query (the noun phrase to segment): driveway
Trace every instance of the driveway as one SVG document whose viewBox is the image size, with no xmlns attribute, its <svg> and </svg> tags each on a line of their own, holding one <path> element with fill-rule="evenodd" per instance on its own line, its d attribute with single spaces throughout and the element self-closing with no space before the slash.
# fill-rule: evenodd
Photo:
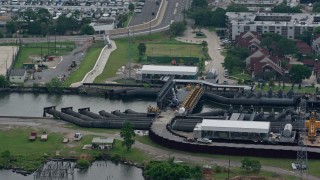
<svg viewBox="0 0 320 180">
<path fill-rule="evenodd" d="M 228 83 L 235 83 L 235 81 L 224 77 L 224 68 L 222 64 L 224 61 L 224 56 L 220 53 L 222 53 L 223 49 L 220 45 L 220 39 L 215 32 L 211 32 L 206 29 L 202 29 L 201 31 L 206 35 L 206 38 L 195 38 L 195 34 L 194 34 L 192 29 L 188 25 L 187 29 L 182 37 L 177 37 L 176 40 L 188 43 L 201 44 L 202 41 L 206 41 L 208 44 L 208 53 L 212 60 L 207 62 L 205 70 L 207 71 L 213 68 L 217 70 L 218 71 L 218 75 L 219 83 L 221 83 L 225 81 L 228 81 Z"/>
</svg>

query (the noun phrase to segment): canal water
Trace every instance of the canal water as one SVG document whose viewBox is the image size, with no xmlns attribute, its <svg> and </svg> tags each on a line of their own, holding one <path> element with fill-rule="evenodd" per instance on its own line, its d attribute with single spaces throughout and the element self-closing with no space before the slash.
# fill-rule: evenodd
<svg viewBox="0 0 320 180">
<path fill-rule="evenodd" d="M 90 107 L 90 110 L 95 113 L 101 110 L 106 110 L 104 111 L 110 112 L 115 110 L 119 110 L 123 111 L 127 109 L 131 109 L 135 111 L 142 112 L 146 112 L 149 105 L 154 106 L 156 105 L 155 99 L 147 99 L 135 98 L 128 100 L 115 99 L 113 100 L 103 98 L 105 97 L 93 96 L 65 95 L 52 95 L 44 94 L 22 93 L 0 93 L 0 116 L 20 116 L 41 117 L 43 112 L 44 107 L 52 106 L 56 106 L 60 112 L 60 108 L 67 107 L 72 107 L 76 112 L 80 108 Z"/>
<path fill-rule="evenodd" d="M 75 169 L 74 174 L 74 180 L 124 180 L 128 179 L 133 180 L 143 180 L 144 178 L 142 175 L 142 169 L 138 168 L 137 167 L 124 164 L 115 164 L 110 161 L 97 161 L 93 163 L 91 167 L 86 170 Z M 34 180 L 34 178 L 33 174 L 26 176 L 12 172 L 11 170 L 0 170 L 0 179 L 3 180 Z M 71 180 L 71 176 L 69 176 L 70 178 L 69 179 Z"/>
</svg>

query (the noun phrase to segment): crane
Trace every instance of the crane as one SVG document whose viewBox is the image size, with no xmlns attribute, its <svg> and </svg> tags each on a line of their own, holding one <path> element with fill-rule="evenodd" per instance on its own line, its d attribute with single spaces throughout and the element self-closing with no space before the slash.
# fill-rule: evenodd
<svg viewBox="0 0 320 180">
<path fill-rule="evenodd" d="M 316 111 L 312 111 L 310 114 L 310 118 L 305 123 L 305 125 L 308 130 L 308 139 L 311 141 L 315 141 L 316 139 L 317 134 L 316 133 L 317 129 L 319 129 L 320 127 L 320 121 L 317 120 L 317 118 Z"/>
</svg>

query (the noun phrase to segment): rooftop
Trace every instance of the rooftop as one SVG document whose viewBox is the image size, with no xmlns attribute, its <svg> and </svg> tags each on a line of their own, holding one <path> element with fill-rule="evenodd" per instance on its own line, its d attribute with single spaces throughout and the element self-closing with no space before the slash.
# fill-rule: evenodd
<svg viewBox="0 0 320 180">
<path fill-rule="evenodd" d="M 10 72 L 10 76 L 24 76 L 26 71 L 25 69 L 12 69 Z"/>
<path fill-rule="evenodd" d="M 92 139 L 92 143 L 95 144 L 113 144 L 114 140 L 114 138 L 107 138 L 95 137 Z"/>
<path fill-rule="evenodd" d="M 141 70 L 141 73 L 144 74 L 156 74 L 173 75 L 190 75 L 194 76 L 196 75 L 198 71 L 198 67 L 194 66 L 168 66 L 150 65 L 144 65 Z"/>
<path fill-rule="evenodd" d="M 259 133 L 268 133 L 270 128 L 270 122 L 264 122 L 248 121 L 220 120 L 204 119 L 202 122 L 201 129 L 204 131 L 217 131 L 236 132 L 240 132 Z"/>
<path fill-rule="evenodd" d="M 231 24 L 246 24 L 251 25 L 249 24 L 264 25 L 285 26 L 312 26 L 316 27 L 319 26 L 320 18 L 320 14 L 312 13 L 270 13 L 240 12 L 242 13 L 234 12 L 227 12 L 226 14 Z"/>
</svg>

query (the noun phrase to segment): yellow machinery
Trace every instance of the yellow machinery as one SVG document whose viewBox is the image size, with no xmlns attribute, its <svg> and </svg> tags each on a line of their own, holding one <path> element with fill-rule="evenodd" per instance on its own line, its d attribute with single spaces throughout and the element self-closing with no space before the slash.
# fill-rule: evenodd
<svg viewBox="0 0 320 180">
<path fill-rule="evenodd" d="M 308 130 L 308 139 L 311 141 L 315 141 L 316 139 L 317 133 L 316 133 L 318 128 L 320 128 L 320 121 L 317 120 L 316 111 L 312 111 L 310 114 L 310 118 L 305 123 L 305 125 Z"/>
</svg>

